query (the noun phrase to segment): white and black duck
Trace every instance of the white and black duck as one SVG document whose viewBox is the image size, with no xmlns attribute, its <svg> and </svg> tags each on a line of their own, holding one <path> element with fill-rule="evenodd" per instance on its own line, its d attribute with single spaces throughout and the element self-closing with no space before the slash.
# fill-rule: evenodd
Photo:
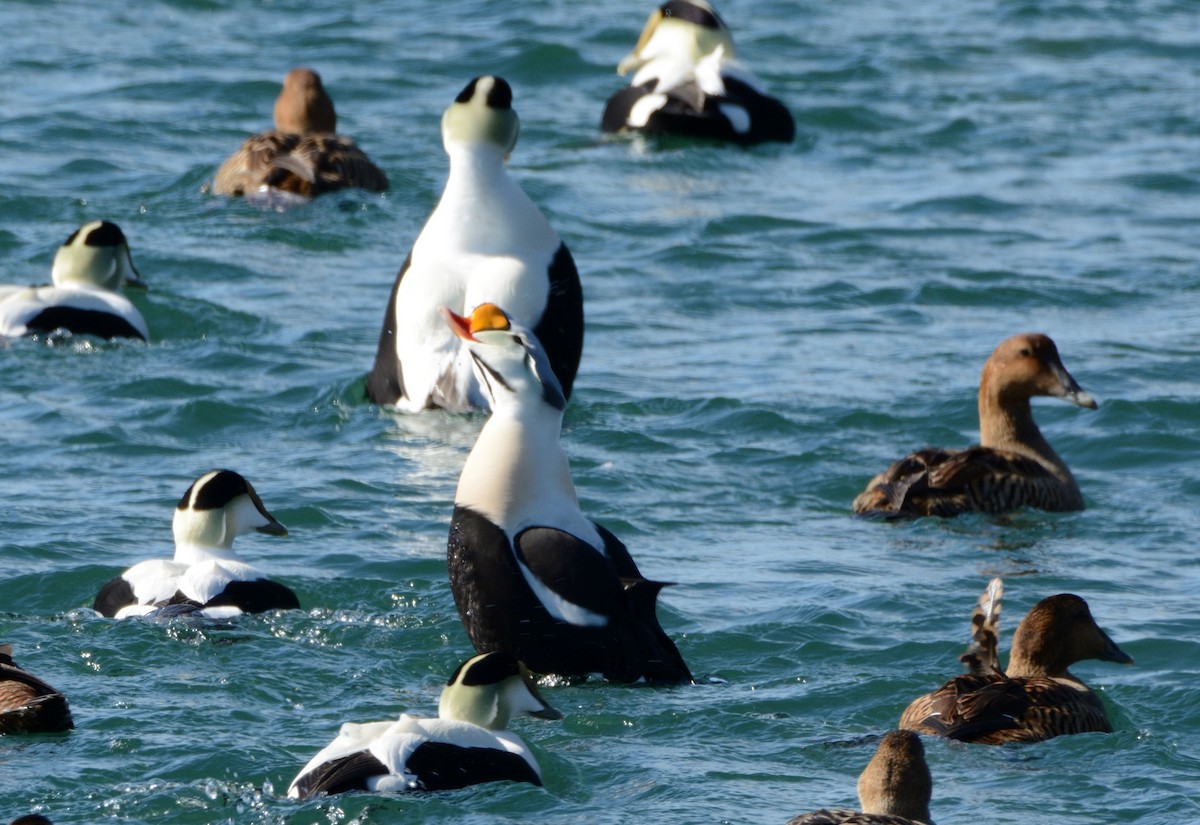
<svg viewBox="0 0 1200 825">
<path fill-rule="evenodd" d="M 465 318 L 446 310 L 448 324 L 463 341 L 493 409 L 466 461 L 458 484 L 448 543 L 449 576 L 456 604 L 472 643 L 481 651 L 509 651 L 537 673 L 576 676 L 599 673 L 614 681 L 689 682 L 693 677 L 679 652 L 656 618 L 656 600 L 663 583 L 644 579 L 622 541 L 581 513 L 560 436 L 565 397 L 537 337 L 493 304 L 483 304 Z"/>
<path fill-rule="evenodd" d="M 277 609 L 299 608 L 299 600 L 289 588 L 272 580 L 239 558 L 233 548 L 234 538 L 252 531 L 280 537 L 288 534 L 286 528 L 268 512 L 252 486 L 238 473 L 228 470 L 213 470 L 201 476 L 189 487 L 177 505 L 172 525 L 175 543 L 174 559 L 154 559 L 140 562 L 103 586 L 95 600 L 93 608 L 105 616 L 120 618 L 151 615 L 176 615 L 198 613 L 209 618 L 226 618 L 243 613 L 257 613 Z"/>
</svg>

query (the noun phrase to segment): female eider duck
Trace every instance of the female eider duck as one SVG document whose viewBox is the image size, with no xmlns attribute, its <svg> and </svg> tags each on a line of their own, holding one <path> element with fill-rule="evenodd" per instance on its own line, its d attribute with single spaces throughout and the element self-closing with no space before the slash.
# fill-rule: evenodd
<svg viewBox="0 0 1200 825">
<path fill-rule="evenodd" d="M 979 744 L 1002 744 L 1012 742 L 1037 742 L 1066 734 L 1112 731 L 1101 700 L 1067 668 L 1087 658 L 1129 664 L 1134 661 L 1098 627 L 1084 599 L 1070 593 L 1052 596 L 1037 602 L 1015 630 L 1007 671 L 1000 670 L 998 655 L 998 622 L 1003 589 L 1000 579 L 993 579 L 979 600 L 972 617 L 973 643 L 961 658 L 971 671 L 950 680 L 938 689 L 913 701 L 902 714 L 899 727 Z"/>
<path fill-rule="evenodd" d="M 640 132 L 648 134 L 670 134 L 727 140 L 746 145 L 769 141 L 790 142 L 795 138 L 795 124 L 789 111 L 780 101 L 765 94 L 756 78 L 736 62 L 731 32 L 712 6 L 702 0 L 669 0 L 652 13 L 633 51 L 618 64 L 619 75 L 635 71 L 630 86 L 617 92 L 607 101 L 601 125 L 604 132 Z"/>
<path fill-rule="evenodd" d="M 398 720 L 363 724 L 343 723 L 338 736 L 302 769 L 289 787 L 288 797 L 306 799 L 318 793 L 333 794 L 354 790 L 383 792 L 452 790 L 493 781 L 527 782 L 541 787 L 541 773 L 534 756 L 521 739 L 504 729 L 513 715 L 524 714 L 543 719 L 562 719 L 562 715 L 542 699 L 526 668 L 508 653 L 494 652 L 473 657 L 459 666 L 441 693 L 436 720 L 402 714 Z"/>
<path fill-rule="evenodd" d="M 336 134 L 337 120 L 333 102 L 315 71 L 304 66 L 288 71 L 274 109 L 275 129 L 252 135 L 218 169 L 213 184 L 215 194 L 259 198 L 281 192 L 305 200 L 331 191 L 354 187 L 375 191 L 387 191 L 388 178 L 349 137 Z"/>
<path fill-rule="evenodd" d="M 235 537 L 253 531 L 275 536 L 287 536 L 287 529 L 268 512 L 254 489 L 240 474 L 229 470 L 213 470 L 201 476 L 186 491 L 176 507 L 173 523 L 175 552 L 173 560 L 148 560 L 139 563 L 108 583 L 98 593 L 93 608 L 106 617 L 124 618 L 132 616 L 194 614 L 211 618 L 225 618 L 241 614 L 299 607 L 298 599 L 289 588 L 268 579 L 255 568 L 240 560 L 233 547 Z"/>
<path fill-rule="evenodd" d="M 1042 435 L 1033 419 L 1030 402 L 1032 396 L 1052 396 L 1094 410 L 1097 402 L 1081 388 L 1064 367 L 1054 342 L 1044 334 L 1024 333 L 1003 340 L 984 364 L 978 392 L 980 444 L 961 450 L 926 448 L 900 459 L 868 483 L 866 490 L 855 498 L 852 509 L 857 514 L 888 517 L 953 516 L 966 512 L 1003 514 L 1024 506 L 1050 511 L 1073 511 L 1085 509 L 1079 486 L 1067 466 Z"/>
<path fill-rule="evenodd" d="M 517 141 L 519 124 L 509 84 L 500 77 L 485 76 L 473 79 L 445 112 L 441 122 L 444 147 L 450 159 L 450 172 L 442 197 L 416 240 L 393 285 L 385 313 L 375 361 L 366 385 L 369 400 L 413 412 L 438 407 L 456 411 L 485 407 L 488 399 L 474 375 L 469 356 L 438 314 L 443 305 L 462 313 L 484 302 L 501 302 L 517 321 L 534 330 L 542 342 L 565 396 L 569 398 L 582 351 L 584 326 L 582 290 L 573 257 L 541 212 L 505 170 L 505 161 Z"/>
<path fill-rule="evenodd" d="M 930 825 L 929 804 L 932 792 L 931 776 L 925 757 L 924 747 L 918 735 L 910 731 L 892 730 L 883 736 L 875 754 L 859 777 L 857 787 L 861 811 L 842 809 L 823 809 L 792 818 L 787 825 Z"/>
<path fill-rule="evenodd" d="M 65 696 L 44 681 L 21 668 L 13 661 L 11 645 L 3 644 L 0 648 L 0 734 L 19 734 L 49 732 L 60 732 L 72 729 L 74 725 Z"/>
<path fill-rule="evenodd" d="M 53 286 L 0 286 L 0 336 L 17 337 L 65 329 L 76 335 L 93 335 L 104 339 L 123 338 L 148 340 L 147 324 L 140 313 L 129 300 L 117 291 L 123 287 L 147 288 L 132 262 L 125 235 L 115 223 L 97 220 L 85 224 L 69 236 L 55 255 L 51 275 Z"/>
<path fill-rule="evenodd" d="M 585 517 L 579 508 L 566 457 L 559 440 L 566 399 L 536 336 L 493 304 L 482 304 L 466 318 L 444 310 L 449 325 L 463 341 L 493 409 L 464 465 L 457 489 L 448 542 L 448 568 L 454 599 L 469 636 L 477 651 L 509 651 L 537 673 L 578 677 L 597 672 L 614 681 L 691 682 L 691 672 L 656 618 L 656 598 L 664 583 L 644 579 L 624 545 L 609 531 Z"/>
</svg>

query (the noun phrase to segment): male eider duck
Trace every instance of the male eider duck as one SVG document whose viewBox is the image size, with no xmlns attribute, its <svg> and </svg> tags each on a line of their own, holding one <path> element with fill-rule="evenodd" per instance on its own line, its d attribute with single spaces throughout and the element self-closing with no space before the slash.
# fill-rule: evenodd
<svg viewBox="0 0 1200 825">
<path fill-rule="evenodd" d="M 931 775 L 925 757 L 924 747 L 918 735 L 910 731 L 892 730 L 883 736 L 874 756 L 860 775 L 857 785 L 861 811 L 842 809 L 823 809 L 789 819 L 788 825 L 930 825 L 929 803 L 932 791 Z"/>
<path fill-rule="evenodd" d="M 493 304 L 482 304 L 466 318 L 445 310 L 448 324 L 463 341 L 493 409 L 464 465 L 457 489 L 448 542 L 449 577 L 455 601 L 472 643 L 480 651 L 509 651 L 537 673 L 578 677 L 597 672 L 614 681 L 691 682 L 690 670 L 656 618 L 656 600 L 663 583 L 644 579 L 625 547 L 611 532 L 586 518 L 579 508 L 566 457 L 559 440 L 566 399 L 536 336 Z"/>
<path fill-rule="evenodd" d="M 288 797 L 305 799 L 319 793 L 332 794 L 355 790 L 383 792 L 452 790 L 493 781 L 527 782 L 541 787 L 541 773 L 533 754 L 520 738 L 504 729 L 513 715 L 524 714 L 543 719 L 562 719 L 562 715 L 542 699 L 526 668 L 508 653 L 494 652 L 473 657 L 459 666 L 441 693 L 437 719 L 401 715 L 398 720 L 363 724 L 343 723 L 338 736 L 302 769 L 288 789 Z"/>
<path fill-rule="evenodd" d="M 65 696 L 44 681 L 21 668 L 13 661 L 11 645 L 3 644 L 0 648 L 0 734 L 19 734 L 66 731 L 75 727 Z"/>
<path fill-rule="evenodd" d="M 1026 506 L 1054 512 L 1084 510 L 1084 502 L 1078 484 L 1067 466 L 1042 435 L 1033 419 L 1030 402 L 1032 396 L 1052 396 L 1094 410 L 1098 403 L 1080 387 L 1063 366 L 1055 343 L 1044 334 L 1024 333 L 1003 340 L 984 364 L 978 392 L 980 444 L 961 450 L 927 448 L 903 457 L 869 482 L 867 489 L 853 500 L 854 513 L 884 517 L 953 516 L 969 511 L 1001 514 Z"/>
<path fill-rule="evenodd" d="M 500 77 L 484 76 L 472 79 L 442 116 L 443 143 L 450 160 L 450 172 L 442 197 L 416 240 L 393 285 L 385 312 L 375 362 L 366 384 L 369 400 L 413 412 L 438 407 L 456 411 L 487 406 L 487 396 L 475 378 L 467 352 L 443 322 L 438 310 L 445 305 L 460 313 L 486 302 L 501 302 L 518 322 L 534 330 L 542 342 L 565 396 L 569 398 L 582 351 L 584 326 L 582 292 L 578 273 L 570 252 L 536 206 L 505 170 L 505 161 L 517 141 L 519 124 L 509 84 Z"/>
<path fill-rule="evenodd" d="M 0 286 L 0 336 L 17 337 L 65 329 L 76 335 L 92 335 L 105 339 L 122 338 L 148 340 L 147 324 L 140 313 L 129 300 L 117 291 L 123 287 L 146 288 L 145 284 L 133 264 L 125 235 L 114 222 L 96 220 L 85 224 L 69 236 L 55 255 L 51 275 L 53 286 Z"/>
<path fill-rule="evenodd" d="M 635 71 L 630 86 L 617 92 L 607 102 L 601 125 L 604 132 L 640 132 L 650 134 L 670 134 L 727 140 L 746 145 L 769 141 L 790 142 L 795 138 L 795 124 L 789 111 L 780 101 L 765 94 L 756 78 L 736 62 L 731 32 L 712 6 L 702 0 L 669 0 L 652 13 L 633 51 L 618 64 L 619 75 Z"/>
<path fill-rule="evenodd" d="M 998 622 L 1003 588 L 1000 579 L 993 579 L 979 600 L 972 617 L 973 643 L 961 658 L 971 672 L 952 679 L 938 689 L 913 701 L 902 714 L 899 727 L 979 744 L 1002 744 L 1012 742 L 1037 742 L 1066 734 L 1112 731 L 1101 700 L 1067 668 L 1087 658 L 1129 664 L 1134 661 L 1098 627 L 1084 599 L 1070 593 L 1052 596 L 1037 602 L 1015 630 L 1007 671 L 1000 669 L 998 655 Z"/>
<path fill-rule="evenodd" d="M 327 192 L 354 187 L 375 191 L 387 191 L 388 178 L 349 137 L 336 134 L 336 114 L 333 103 L 318 74 L 311 69 L 300 66 L 287 74 L 274 108 L 275 129 L 253 135 L 217 169 L 212 192 L 222 195 L 257 197 L 277 192 L 290 194 L 306 200 Z"/>
<path fill-rule="evenodd" d="M 93 608 L 105 616 L 119 618 L 135 616 L 193 613 L 212 618 L 225 618 L 241 614 L 299 607 L 298 599 L 289 588 L 268 579 L 255 568 L 240 560 L 233 547 L 235 537 L 253 531 L 275 536 L 287 536 L 287 529 L 268 512 L 254 489 L 240 474 L 229 470 L 213 470 L 201 476 L 186 491 L 176 507 L 173 523 L 175 552 L 173 560 L 149 560 L 138 563 L 100 589 Z"/>
</svg>

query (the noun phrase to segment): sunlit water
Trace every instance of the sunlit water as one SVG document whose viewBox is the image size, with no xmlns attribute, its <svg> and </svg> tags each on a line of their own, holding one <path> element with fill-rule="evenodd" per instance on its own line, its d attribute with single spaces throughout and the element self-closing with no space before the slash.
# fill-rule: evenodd
<svg viewBox="0 0 1200 825">
<path fill-rule="evenodd" d="M 185 1 L 130 4 L 6 0 L 0 8 L 0 282 L 44 280 L 55 248 L 82 222 L 103 216 L 123 226 L 150 292 L 134 296 L 153 330 L 149 345 L 17 340 L 0 352 L 1 642 L 13 643 L 18 661 L 68 694 L 78 727 L 70 735 L 0 738 L 0 819 L 39 809 L 57 823 L 444 822 L 778 822 L 812 807 L 853 805 L 856 776 L 908 700 L 957 672 L 972 603 L 991 575 L 1007 578 L 1004 645 L 1022 614 L 1044 595 L 1076 591 L 1137 664 L 1082 663 L 1075 671 L 1102 693 L 1117 731 L 1004 750 L 928 743 L 937 822 L 1180 823 L 1200 819 L 1200 565 L 1197 561 L 1200 340 L 1200 21 L 1191 2 L 722 2 L 743 58 L 797 116 L 797 143 L 746 150 L 703 144 L 601 139 L 597 130 L 604 99 L 623 83 L 612 70 L 636 39 L 651 4 Z M 557 227 L 578 261 L 586 293 L 586 350 L 563 433 L 584 509 L 624 538 L 646 575 L 678 582 L 662 595 L 660 616 L 702 684 L 665 690 L 592 683 L 546 689 L 565 721 L 513 723 L 541 759 L 546 788 L 502 784 L 419 798 L 357 795 L 297 804 L 282 797 L 295 772 L 347 722 L 434 711 L 441 683 L 470 650 L 446 582 L 444 547 L 456 478 L 481 416 L 394 416 L 362 399 L 390 284 L 446 176 L 437 123 L 444 108 L 474 74 L 498 73 L 513 83 L 523 131 L 509 168 Z M 852 519 L 848 503 L 869 477 L 909 448 L 976 439 L 974 392 L 982 359 L 1006 335 L 1029 328 L 1053 335 L 1072 374 L 1102 402 L 1096 413 L 1045 400 L 1035 410 L 1048 437 L 1075 470 L 1090 508 L 1085 513 L 890 525 Z M 291 536 L 243 538 L 242 555 L 296 590 L 305 609 L 216 627 L 97 619 L 88 608 L 99 585 L 137 560 L 170 554 L 172 505 L 197 475 L 219 465 L 245 473 Z M 201 187 L 245 134 L 266 126 L 282 73 L 301 62 L 319 69 L 336 100 L 342 124 L 392 177 L 391 193 L 338 195 L 282 215 L 212 198 Z"/>
</svg>

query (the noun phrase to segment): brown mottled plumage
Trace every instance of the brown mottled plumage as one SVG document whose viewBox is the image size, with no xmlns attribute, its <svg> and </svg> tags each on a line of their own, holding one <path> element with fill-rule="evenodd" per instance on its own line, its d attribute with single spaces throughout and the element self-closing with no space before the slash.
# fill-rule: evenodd
<svg viewBox="0 0 1200 825">
<path fill-rule="evenodd" d="M 984 364 L 979 389 L 980 445 L 958 450 L 927 448 L 902 458 L 868 483 L 866 490 L 853 500 L 854 513 L 890 517 L 913 516 L 951 516 L 973 511 L 1000 514 L 1027 506 L 1050 511 L 1084 510 L 1082 494 L 1068 467 L 1045 440 L 1032 417 L 1030 398 L 1041 395 L 1056 397 L 1093 410 L 1097 405 L 1090 395 L 1084 392 L 1063 366 L 1054 342 L 1044 334 L 1024 333 L 1005 339 Z"/>
<path fill-rule="evenodd" d="M 921 825 L 930 823 L 929 804 L 932 792 L 931 776 L 925 758 L 923 745 L 918 735 L 910 731 L 894 730 L 884 735 L 875 754 L 859 777 L 857 788 L 862 812 L 840 809 L 824 809 L 800 815 L 788 821 L 788 825 Z"/>
<path fill-rule="evenodd" d="M 999 580 L 993 580 L 973 614 L 974 642 L 961 659 L 972 672 L 956 677 L 931 693 L 914 700 L 902 713 L 900 728 L 981 744 L 1040 741 L 1064 734 L 1112 731 L 1101 700 L 1067 668 L 1076 662 L 1092 658 L 1128 664 L 1134 661 L 1097 626 L 1084 599 L 1072 594 L 1061 594 L 1044 599 L 1033 607 L 1015 631 L 1007 674 L 999 669 L 995 649 L 999 607 Z M 984 602 L 995 602 L 995 611 L 989 614 Z"/>
<path fill-rule="evenodd" d="M 74 727 L 65 697 L 45 682 L 17 666 L 11 657 L 12 649 L 8 644 L 0 646 L 0 734 L 52 732 L 61 732 Z"/>
<path fill-rule="evenodd" d="M 221 165 L 214 178 L 213 191 L 217 194 L 240 196 L 258 191 L 263 187 L 309 197 L 343 188 L 356 187 L 383 192 L 388 188 L 387 177 L 350 138 L 336 134 L 336 115 L 333 103 L 316 72 L 302 67 L 288 72 L 274 108 L 275 129 L 253 135 Z"/>
</svg>

